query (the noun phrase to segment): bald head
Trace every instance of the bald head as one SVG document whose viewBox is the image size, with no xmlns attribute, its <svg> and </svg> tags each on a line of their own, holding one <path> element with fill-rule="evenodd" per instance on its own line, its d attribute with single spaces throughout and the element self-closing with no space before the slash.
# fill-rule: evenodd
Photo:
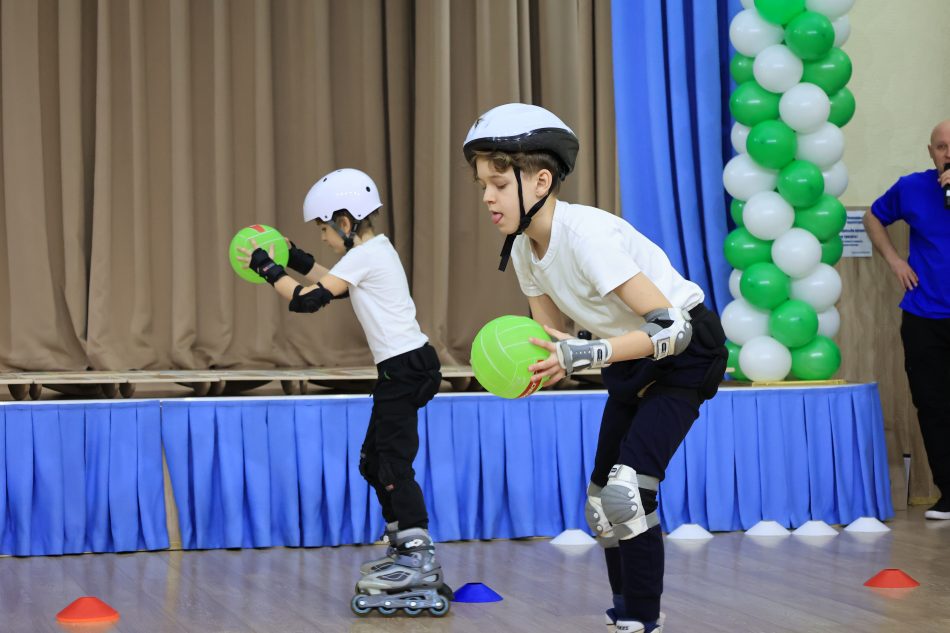
<svg viewBox="0 0 950 633">
<path fill-rule="evenodd" d="M 943 173 L 945 165 L 950 164 L 950 119 L 946 119 L 935 126 L 931 134 L 930 143 L 928 147 L 929 152 L 933 160 L 938 173 Z"/>
</svg>

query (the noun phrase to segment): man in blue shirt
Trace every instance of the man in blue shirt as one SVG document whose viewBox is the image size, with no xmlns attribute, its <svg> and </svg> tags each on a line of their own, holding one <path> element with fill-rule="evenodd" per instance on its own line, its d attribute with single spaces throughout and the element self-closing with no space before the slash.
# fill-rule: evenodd
<svg viewBox="0 0 950 633">
<path fill-rule="evenodd" d="M 863 221 L 873 245 L 884 258 L 906 291 L 900 306 L 903 311 L 901 333 L 905 354 L 905 367 L 935 485 L 941 490 L 942 498 L 924 514 L 928 519 L 950 520 L 950 209 L 946 208 L 944 187 L 950 186 L 950 118 L 934 127 L 928 148 L 936 169 L 903 176 L 883 195 L 875 201 Z M 910 227 L 909 257 L 907 262 L 899 256 L 884 227 L 899 219 L 905 221 Z"/>
</svg>

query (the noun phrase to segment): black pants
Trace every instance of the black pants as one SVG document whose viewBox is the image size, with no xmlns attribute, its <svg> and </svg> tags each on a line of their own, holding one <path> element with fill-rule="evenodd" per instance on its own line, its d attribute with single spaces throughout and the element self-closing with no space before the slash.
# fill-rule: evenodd
<svg viewBox="0 0 950 633">
<path fill-rule="evenodd" d="M 902 318 L 901 333 L 905 356 L 905 369 L 908 377 L 913 403 L 917 410 L 919 423 L 934 482 L 944 496 L 950 496 L 950 319 L 932 319 L 920 317 L 905 311 Z"/>
<path fill-rule="evenodd" d="M 422 491 L 415 479 L 413 464 L 419 445 L 417 411 L 437 394 L 441 382 L 440 363 L 435 350 L 426 343 L 421 347 L 386 360 L 377 365 L 378 379 L 373 392 L 373 408 L 366 436 L 361 451 L 360 472 L 375 490 L 387 523 L 398 521 L 400 530 L 416 527 L 428 528 L 428 518 Z"/>
<path fill-rule="evenodd" d="M 600 486 L 606 485 L 611 466 L 619 463 L 632 467 L 636 472 L 663 480 L 668 463 L 698 416 L 700 403 L 714 396 L 725 372 L 728 353 L 724 346 L 725 336 L 717 315 L 701 305 L 691 310 L 693 337 L 687 349 L 679 355 L 656 361 L 645 359 L 615 363 L 601 371 L 608 392 L 591 481 Z M 641 535 L 621 541 L 619 548 L 605 549 L 609 578 L 613 593 L 623 595 L 625 607 L 624 617 L 646 622 L 656 620 L 659 615 L 664 573 L 664 551 L 660 526 L 656 526 Z M 652 496 L 644 495 L 644 507 L 647 512 L 656 507 Z"/>
</svg>

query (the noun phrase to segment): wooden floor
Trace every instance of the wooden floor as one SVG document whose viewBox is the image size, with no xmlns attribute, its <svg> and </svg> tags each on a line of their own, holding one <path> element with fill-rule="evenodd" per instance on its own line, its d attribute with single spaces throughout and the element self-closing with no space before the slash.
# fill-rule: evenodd
<svg viewBox="0 0 950 633">
<path fill-rule="evenodd" d="M 610 597 L 599 546 L 572 553 L 541 539 L 534 540 L 449 543 L 438 546 L 450 584 L 457 587 L 467 582 L 484 582 L 505 597 L 502 603 L 454 604 L 449 615 L 441 619 L 373 616 L 361 619 L 352 615 L 348 606 L 358 564 L 382 550 L 369 547 L 149 553 L 0 559 L 0 631 L 61 631 L 54 614 L 81 595 L 97 595 L 120 611 L 123 619 L 111 628 L 69 627 L 71 631 L 184 632 L 240 631 L 281 632 L 303 631 L 504 633 L 606 631 L 601 619 Z M 950 632 L 950 522 L 926 522 L 920 508 L 913 508 L 890 523 L 893 532 L 883 535 L 854 535 L 845 532 L 821 541 L 796 537 L 763 540 L 737 533 L 720 534 L 704 544 L 667 541 L 667 573 L 663 609 L 667 614 L 666 633 L 935 632 Z M 911 590 L 871 590 L 861 585 L 879 569 L 898 566 L 922 583 Z"/>
</svg>

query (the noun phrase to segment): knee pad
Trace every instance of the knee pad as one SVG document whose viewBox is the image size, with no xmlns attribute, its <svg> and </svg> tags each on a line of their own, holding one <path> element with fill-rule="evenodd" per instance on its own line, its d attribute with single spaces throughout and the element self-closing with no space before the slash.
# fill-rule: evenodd
<svg viewBox="0 0 950 633">
<path fill-rule="evenodd" d="M 362 451 L 361 453 L 358 468 L 361 475 L 366 481 L 372 485 L 377 484 L 377 466 L 375 460 Z"/>
<path fill-rule="evenodd" d="M 633 538 L 659 524 L 659 518 L 656 512 L 657 506 L 655 496 L 660 482 L 657 478 L 645 475 L 638 475 L 634 469 L 622 464 L 617 464 L 611 469 L 607 484 L 601 492 L 600 498 L 606 519 L 609 521 L 617 538 L 623 540 Z"/>
<path fill-rule="evenodd" d="M 618 547 L 619 543 L 611 524 L 607 519 L 605 515 L 601 499 L 602 488 L 590 482 L 587 492 L 588 494 L 585 506 L 585 518 L 598 543 L 605 548 Z"/>
</svg>

